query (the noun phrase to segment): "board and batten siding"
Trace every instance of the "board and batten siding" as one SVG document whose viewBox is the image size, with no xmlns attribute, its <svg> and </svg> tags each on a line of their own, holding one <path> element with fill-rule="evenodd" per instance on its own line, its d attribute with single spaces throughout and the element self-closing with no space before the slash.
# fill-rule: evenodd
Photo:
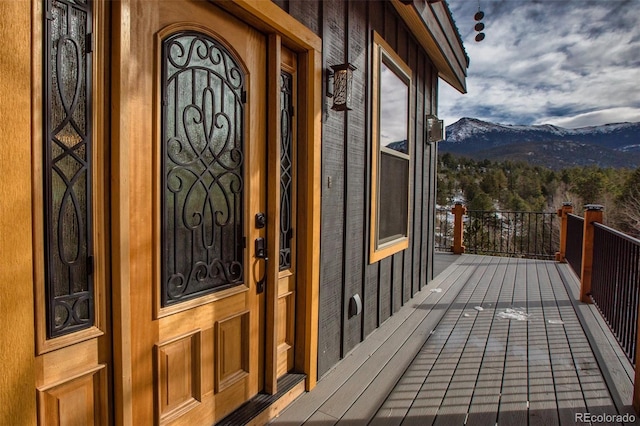
<svg viewBox="0 0 640 426">
<path fill-rule="evenodd" d="M 323 39 L 323 70 L 337 64 L 349 62 L 358 68 L 353 74 L 353 110 L 345 112 L 331 111 L 331 98 L 324 97 L 322 124 L 322 173 L 321 254 L 319 317 L 318 372 L 319 378 L 409 300 L 420 288 L 433 278 L 433 228 L 435 208 L 436 160 L 436 145 L 425 143 L 425 114 L 436 114 L 438 74 L 427 54 L 411 33 L 392 5 L 384 1 L 300 0 L 273 0 L 279 6 Z M 410 173 L 413 177 L 409 220 L 410 242 L 409 248 L 369 265 L 371 162 L 371 63 L 374 31 L 378 32 L 412 70 L 412 117 L 413 149 Z M 349 318 L 349 298 L 358 293 L 363 301 L 363 313 Z"/>
</svg>

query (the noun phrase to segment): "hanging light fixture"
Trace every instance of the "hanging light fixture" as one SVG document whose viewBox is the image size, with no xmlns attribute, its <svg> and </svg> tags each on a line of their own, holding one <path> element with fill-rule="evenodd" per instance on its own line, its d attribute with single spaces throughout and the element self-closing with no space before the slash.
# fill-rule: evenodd
<svg viewBox="0 0 640 426">
<path fill-rule="evenodd" d="M 480 10 L 480 1 L 478 0 L 478 11 L 476 12 L 474 16 L 474 20 L 476 21 L 474 28 L 477 33 L 475 37 L 475 41 L 478 42 L 484 40 L 485 36 L 484 32 L 481 32 L 484 30 L 485 26 L 482 20 L 485 16 L 484 12 Z"/>
<path fill-rule="evenodd" d="M 356 67 L 349 63 L 331 66 L 331 71 L 328 72 L 329 79 L 334 81 L 326 86 L 333 90 L 326 95 L 333 98 L 332 110 L 341 111 L 351 110 L 353 75 L 353 71 L 357 69 Z"/>
</svg>

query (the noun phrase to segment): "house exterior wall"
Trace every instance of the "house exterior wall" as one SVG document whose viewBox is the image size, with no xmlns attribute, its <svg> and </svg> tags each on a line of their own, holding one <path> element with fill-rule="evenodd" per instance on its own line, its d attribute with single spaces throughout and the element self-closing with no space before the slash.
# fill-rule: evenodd
<svg viewBox="0 0 640 426">
<path fill-rule="evenodd" d="M 331 98 L 324 97 L 322 124 L 322 200 L 318 375 L 322 375 L 403 305 L 432 278 L 436 145 L 425 143 L 425 114 L 436 114 L 438 73 L 429 57 L 389 2 L 328 0 L 324 1 L 278 0 L 277 4 L 320 36 L 323 41 L 323 70 L 337 64 L 348 62 L 358 67 L 353 76 L 353 110 L 344 113 L 331 110 Z M 411 68 L 413 75 L 413 109 L 410 113 L 414 124 L 413 153 L 410 173 L 412 177 L 410 216 L 409 248 L 372 264 L 369 264 L 371 163 L 371 85 L 373 31 L 380 34 L 391 47 Z M 362 298 L 363 310 L 360 315 L 349 317 L 349 299 L 356 293 Z"/>
</svg>

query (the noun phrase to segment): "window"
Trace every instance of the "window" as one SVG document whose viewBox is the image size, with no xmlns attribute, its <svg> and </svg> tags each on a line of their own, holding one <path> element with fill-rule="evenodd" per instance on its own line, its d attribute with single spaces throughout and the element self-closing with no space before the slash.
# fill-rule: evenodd
<svg viewBox="0 0 640 426">
<path fill-rule="evenodd" d="M 373 63 L 373 107 L 371 203 L 371 233 L 370 262 L 372 263 L 407 248 L 409 239 L 410 167 L 412 140 L 410 121 L 411 101 L 411 70 L 390 48 L 376 32 L 374 38 Z"/>
<path fill-rule="evenodd" d="M 281 110 L 280 114 L 281 132 L 280 167 L 280 239 L 279 270 L 282 271 L 292 268 L 293 214 L 294 190 L 294 182 L 293 178 L 294 168 L 293 143 L 293 75 L 282 70 L 280 78 L 281 88 Z"/>
<path fill-rule="evenodd" d="M 43 67 L 44 71 L 43 110 L 44 203 L 46 308 L 46 320 L 47 338 L 51 339 L 94 326 L 95 316 L 95 300 L 93 274 L 92 178 L 93 174 L 92 101 L 91 33 L 92 25 L 92 3 L 69 0 L 45 1 L 44 44 Z"/>
<path fill-rule="evenodd" d="M 162 218 L 162 306 L 164 307 L 243 283 L 243 237 L 244 103 L 245 73 L 237 61 L 221 43 L 205 34 L 193 31 L 183 31 L 170 36 L 162 41 L 163 66 L 162 97 L 162 189 L 163 193 Z"/>
</svg>

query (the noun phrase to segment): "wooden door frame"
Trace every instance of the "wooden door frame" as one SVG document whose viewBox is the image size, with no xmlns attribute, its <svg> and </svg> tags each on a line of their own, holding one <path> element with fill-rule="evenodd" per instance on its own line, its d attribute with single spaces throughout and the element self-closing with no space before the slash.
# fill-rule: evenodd
<svg viewBox="0 0 640 426">
<path fill-rule="evenodd" d="M 299 228 L 297 235 L 299 265 L 296 327 L 295 369 L 306 374 L 306 389 L 311 390 L 317 382 L 318 308 L 320 246 L 321 133 L 322 41 L 313 32 L 270 1 L 250 0 L 223 0 L 215 3 L 266 34 L 277 35 L 278 41 L 297 52 L 299 60 L 298 155 L 300 159 L 298 179 L 299 196 L 298 200 Z M 135 102 L 127 95 L 135 92 L 135 77 L 130 64 L 135 62 L 131 54 L 132 41 L 130 30 L 136 7 L 141 7 L 136 0 L 120 0 L 112 3 L 112 111 L 111 148 L 112 181 L 111 192 L 112 244 L 112 297 L 115 424 L 130 424 L 133 420 L 132 370 L 131 273 L 133 255 L 130 243 L 130 140 L 135 138 L 136 126 L 129 118 Z M 278 79 L 280 73 L 271 73 L 269 78 Z"/>
</svg>

